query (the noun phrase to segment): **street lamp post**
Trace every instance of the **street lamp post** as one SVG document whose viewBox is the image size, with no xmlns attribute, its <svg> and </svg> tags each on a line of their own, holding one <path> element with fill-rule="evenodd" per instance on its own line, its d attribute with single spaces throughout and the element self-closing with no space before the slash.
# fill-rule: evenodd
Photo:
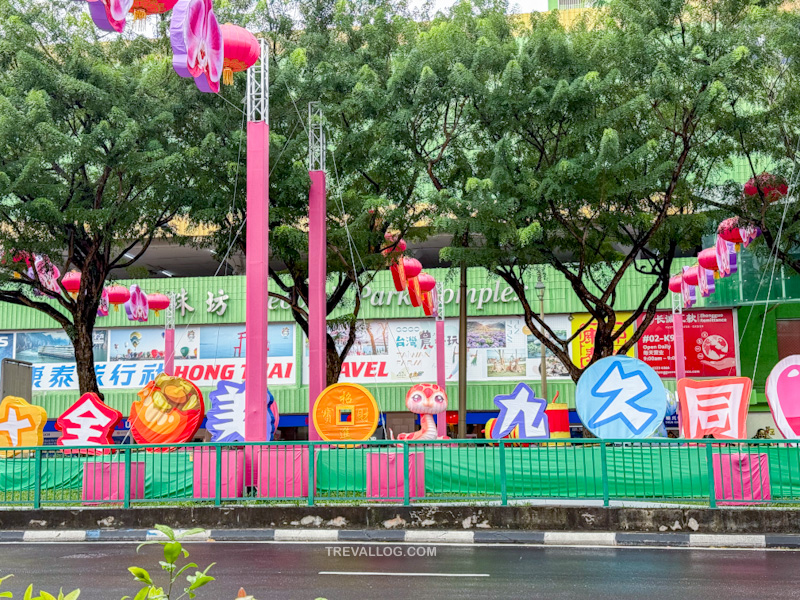
<svg viewBox="0 0 800 600">
<path fill-rule="evenodd" d="M 547 401 L 548 400 L 547 391 L 546 353 L 546 347 L 541 340 L 540 369 L 542 398 Z M 543 324 L 544 322 L 544 302 L 546 287 L 540 278 L 535 285 L 535 290 L 540 302 L 540 319 Z M 540 325 L 540 329 L 543 338 L 545 335 L 545 331 L 543 325 Z"/>
</svg>

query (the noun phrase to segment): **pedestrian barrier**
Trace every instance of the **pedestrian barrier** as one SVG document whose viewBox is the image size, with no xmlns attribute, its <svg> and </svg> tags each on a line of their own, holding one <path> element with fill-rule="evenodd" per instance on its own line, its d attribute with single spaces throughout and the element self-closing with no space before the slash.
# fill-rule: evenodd
<svg viewBox="0 0 800 600">
<path fill-rule="evenodd" d="M 226 504 L 283 502 L 314 503 L 396 503 L 405 505 L 444 502 L 492 502 L 505 505 L 511 502 L 546 499 L 601 500 L 605 506 L 612 500 L 697 503 L 711 506 L 774 503 L 787 504 L 800 503 L 800 448 L 797 440 L 691 440 L 657 439 L 639 441 L 574 439 L 566 440 L 511 440 L 375 441 L 340 444 L 325 442 L 212 443 L 168 445 L 115 445 L 112 453 L 100 454 L 97 446 L 73 447 L 50 446 L 18 448 L 0 453 L 0 505 L 24 507 L 99 505 L 172 505 L 186 503 Z"/>
</svg>

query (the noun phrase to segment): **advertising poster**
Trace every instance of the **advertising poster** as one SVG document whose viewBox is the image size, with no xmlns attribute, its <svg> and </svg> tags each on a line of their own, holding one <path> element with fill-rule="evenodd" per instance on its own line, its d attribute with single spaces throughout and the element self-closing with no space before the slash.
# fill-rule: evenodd
<svg viewBox="0 0 800 600">
<path fill-rule="evenodd" d="M 151 361 L 155 359 L 164 360 L 164 329 L 157 327 L 144 327 L 142 328 L 123 328 L 110 330 L 111 340 L 109 358 L 110 362 L 123 361 Z M 199 336 L 196 328 L 176 328 L 175 359 L 194 360 L 198 359 Z"/>
<path fill-rule="evenodd" d="M 340 381 L 360 383 L 436 382 L 435 321 L 431 319 L 413 320 L 376 320 L 357 323 L 355 341 L 343 365 Z M 521 317 L 495 317 L 491 318 L 469 318 L 467 334 L 467 371 L 470 381 L 484 381 L 538 379 L 541 350 L 539 342 L 532 334 Z M 446 319 L 445 324 L 445 370 L 447 382 L 458 381 L 458 319 Z M 563 339 L 569 330 L 569 321 L 566 315 L 547 316 L 547 324 Z M 567 377 L 567 372 L 556 358 L 548 352 L 547 359 L 548 375 L 555 378 Z M 340 350 L 344 346 L 349 331 L 345 325 L 328 329 Z M 308 350 L 306 341 L 303 382 L 308 383 Z"/>
<path fill-rule="evenodd" d="M 737 348 L 734 317 L 732 309 L 684 311 L 683 321 L 686 377 L 718 377 L 737 376 Z M 675 377 L 674 331 L 671 311 L 659 311 L 637 344 L 639 358 L 648 364 L 662 377 Z"/>
<path fill-rule="evenodd" d="M 58 330 L 49 330 L 51 331 L 21 332 L 16 334 L 15 358 L 36 364 L 74 362 L 74 350 L 71 342 L 65 332 Z M 98 362 L 106 362 L 108 355 L 108 330 L 95 330 L 93 344 L 94 359 Z"/>
<path fill-rule="evenodd" d="M 580 333 L 572 342 L 572 356 L 574 364 L 581 368 L 587 366 L 591 360 L 594 349 L 594 341 L 597 329 L 597 323 L 593 320 L 587 327 L 580 329 L 593 318 L 589 313 L 577 313 L 573 315 L 571 330 L 573 336 L 580 331 Z M 634 330 L 631 324 L 613 344 L 616 351 L 633 335 Z M 632 314 L 629 312 L 616 312 L 617 322 L 614 330 L 617 331 Z M 631 348 L 627 355 L 632 357 L 635 349 Z"/>
<path fill-rule="evenodd" d="M 0 333 L 0 360 L 7 358 L 13 358 L 14 354 L 14 344 L 13 333 Z"/>
</svg>

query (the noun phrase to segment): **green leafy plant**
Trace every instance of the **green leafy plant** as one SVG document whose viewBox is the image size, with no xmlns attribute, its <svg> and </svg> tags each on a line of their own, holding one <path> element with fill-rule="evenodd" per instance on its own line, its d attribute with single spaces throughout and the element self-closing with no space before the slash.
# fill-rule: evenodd
<svg viewBox="0 0 800 600">
<path fill-rule="evenodd" d="M 148 571 L 140 567 L 133 566 L 128 569 L 136 581 L 145 584 L 133 598 L 126 596 L 121 600 L 180 600 L 186 597 L 192 599 L 197 596 L 197 590 L 215 579 L 207 573 L 215 563 L 211 564 L 201 571 L 196 563 L 190 562 L 182 566 L 177 565 L 181 557 L 188 558 L 189 554 L 182 546 L 181 540 L 189 536 L 202 532 L 202 529 L 192 529 L 178 535 L 169 527 L 155 524 L 155 528 L 165 536 L 167 540 L 155 540 L 143 543 L 137 549 L 137 553 L 143 546 L 154 545 L 159 545 L 163 547 L 164 560 L 159 562 L 162 570 L 168 574 L 168 581 L 166 587 L 156 585 Z M 181 577 L 193 569 L 195 573 L 186 575 L 186 583 L 181 594 L 173 598 L 173 589 Z"/>
<path fill-rule="evenodd" d="M 24 594 L 23 600 L 78 600 L 80 594 L 80 590 L 75 590 L 65 595 L 62 588 L 59 592 L 58 596 L 56 596 L 44 591 L 40 591 L 38 596 L 33 596 L 33 585 L 29 585 Z M 0 598 L 13 598 L 13 593 L 9 591 L 0 592 Z M 0 578 L 0 584 L 14 576 L 12 575 L 7 575 L 7 576 Z"/>
</svg>

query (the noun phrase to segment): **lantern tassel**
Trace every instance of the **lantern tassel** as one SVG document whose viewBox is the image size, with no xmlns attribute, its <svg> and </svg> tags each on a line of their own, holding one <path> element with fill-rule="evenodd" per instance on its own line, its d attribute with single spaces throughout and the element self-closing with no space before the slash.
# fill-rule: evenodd
<svg viewBox="0 0 800 600">
<path fill-rule="evenodd" d="M 158 310 L 153 311 L 155 312 L 155 317 L 159 317 L 160 313 L 160 311 Z"/>
<path fill-rule="evenodd" d="M 737 253 L 740 252 L 741 248 L 741 244 L 740 243 L 736 243 L 735 246 L 735 250 Z"/>
<path fill-rule="evenodd" d="M 119 311 L 119 306 L 118 304 L 114 304 L 114 311 L 117 312 Z"/>
<path fill-rule="evenodd" d="M 223 85 L 233 85 L 233 70 L 229 67 L 223 67 Z"/>
</svg>

